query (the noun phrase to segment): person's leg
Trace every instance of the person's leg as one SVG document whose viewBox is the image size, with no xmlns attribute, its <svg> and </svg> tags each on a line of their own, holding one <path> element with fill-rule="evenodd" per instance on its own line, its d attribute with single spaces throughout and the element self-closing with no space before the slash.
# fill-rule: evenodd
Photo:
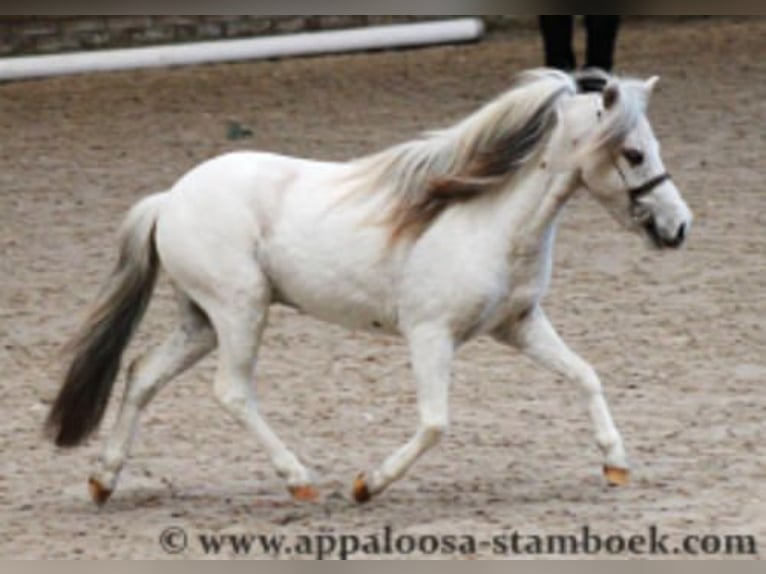
<svg viewBox="0 0 766 574">
<path fill-rule="evenodd" d="M 613 64 L 613 59 L 616 39 L 620 21 L 620 16 L 585 16 L 585 25 L 587 34 L 586 53 L 586 68 L 599 68 L 605 71 L 611 71 Z"/>
<path fill-rule="evenodd" d="M 573 25 L 573 16 L 539 16 L 539 24 L 543 39 L 546 66 L 568 71 L 574 70 L 576 66 L 575 55 L 572 47 Z"/>
</svg>

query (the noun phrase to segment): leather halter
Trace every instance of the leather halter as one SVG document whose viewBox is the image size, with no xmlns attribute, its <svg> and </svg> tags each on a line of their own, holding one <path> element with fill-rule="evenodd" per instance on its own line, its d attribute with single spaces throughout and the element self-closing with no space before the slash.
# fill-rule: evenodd
<svg viewBox="0 0 766 574">
<path fill-rule="evenodd" d="M 658 186 L 666 181 L 671 179 L 671 175 L 667 172 L 663 172 L 640 185 L 629 189 L 628 192 L 632 201 L 636 202 L 642 197 L 650 193 Z"/>
</svg>

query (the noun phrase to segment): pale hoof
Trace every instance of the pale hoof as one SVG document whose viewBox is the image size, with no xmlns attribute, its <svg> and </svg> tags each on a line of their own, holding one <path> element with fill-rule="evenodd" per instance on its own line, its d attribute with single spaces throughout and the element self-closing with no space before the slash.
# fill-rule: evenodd
<svg viewBox="0 0 766 574">
<path fill-rule="evenodd" d="M 366 477 L 364 473 L 360 473 L 356 478 L 353 485 L 352 496 L 357 503 L 365 503 L 371 499 L 372 495 L 368 487 Z"/>
<path fill-rule="evenodd" d="M 288 489 L 293 499 L 300 502 L 316 502 L 319 498 L 319 494 L 316 488 L 311 485 L 299 485 L 295 486 L 289 486 Z"/>
<path fill-rule="evenodd" d="M 102 506 L 108 500 L 112 493 L 112 490 L 108 489 L 97 479 L 93 477 L 90 477 L 88 483 L 88 488 L 92 501 L 98 506 Z"/>
<path fill-rule="evenodd" d="M 605 465 L 603 469 L 604 475 L 609 486 L 624 486 L 628 485 L 630 477 L 629 470 L 621 468 Z"/>
</svg>

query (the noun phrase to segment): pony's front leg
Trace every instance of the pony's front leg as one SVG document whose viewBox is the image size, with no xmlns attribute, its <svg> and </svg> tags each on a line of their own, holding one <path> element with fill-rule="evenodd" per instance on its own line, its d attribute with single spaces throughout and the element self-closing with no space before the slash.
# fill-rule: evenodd
<svg viewBox="0 0 766 574">
<path fill-rule="evenodd" d="M 407 335 L 410 349 L 412 366 L 416 382 L 419 414 L 419 426 L 413 437 L 404 445 L 386 459 L 380 467 L 368 475 L 364 474 L 359 475 L 354 483 L 353 496 L 357 502 L 365 502 L 402 476 L 421 455 L 437 443 L 446 430 L 448 422 L 448 395 L 451 364 L 454 351 L 454 341 L 447 329 L 442 326 L 428 325 L 421 325 L 411 330 Z"/>
<path fill-rule="evenodd" d="M 541 365 L 579 384 L 584 391 L 590 414 L 595 430 L 596 441 L 604 456 L 604 471 L 606 479 L 610 485 L 624 485 L 628 483 L 629 472 L 622 440 L 609 411 L 600 380 L 592 367 L 569 348 L 559 336 L 542 309 L 538 305 L 516 324 L 499 329 L 494 334 L 496 339 L 514 346 Z"/>
</svg>

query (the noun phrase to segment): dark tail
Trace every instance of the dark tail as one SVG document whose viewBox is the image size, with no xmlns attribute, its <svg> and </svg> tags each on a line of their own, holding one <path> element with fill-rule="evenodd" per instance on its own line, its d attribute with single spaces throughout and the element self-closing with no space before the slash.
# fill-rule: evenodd
<svg viewBox="0 0 766 574">
<path fill-rule="evenodd" d="M 158 259 L 154 241 L 154 228 L 163 194 L 148 197 L 133 207 L 126 218 L 121 231 L 119 261 L 82 328 L 68 346 L 74 355 L 61 388 L 49 413 L 45 425 L 46 432 L 59 447 L 71 447 L 80 443 L 97 428 L 105 412 L 114 382 L 120 369 L 121 357 L 142 317 L 151 298 L 158 270 Z"/>
</svg>

